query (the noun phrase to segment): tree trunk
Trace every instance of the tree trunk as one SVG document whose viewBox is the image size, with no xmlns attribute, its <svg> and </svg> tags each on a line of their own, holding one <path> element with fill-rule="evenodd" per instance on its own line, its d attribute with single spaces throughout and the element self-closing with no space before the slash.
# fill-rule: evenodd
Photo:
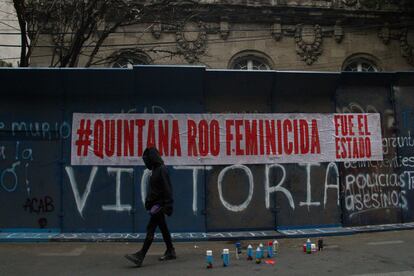
<svg viewBox="0 0 414 276">
<path fill-rule="evenodd" d="M 29 66 L 29 62 L 28 60 L 29 58 L 27 54 L 27 48 L 29 47 L 28 43 L 27 34 L 25 15 L 25 13 L 24 0 L 13 0 L 14 7 L 17 15 L 20 28 L 21 44 L 20 61 L 19 66 L 22 67 L 27 67 Z"/>
</svg>

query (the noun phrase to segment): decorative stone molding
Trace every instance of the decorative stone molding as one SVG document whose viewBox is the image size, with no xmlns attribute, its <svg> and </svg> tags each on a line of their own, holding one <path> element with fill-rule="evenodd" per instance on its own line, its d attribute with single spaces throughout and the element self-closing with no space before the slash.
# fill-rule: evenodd
<svg viewBox="0 0 414 276">
<path fill-rule="evenodd" d="M 342 0 L 343 3 L 347 6 L 351 6 L 351 7 L 356 5 L 357 4 L 357 0 Z"/>
<path fill-rule="evenodd" d="M 365 8 L 370 9 L 378 9 L 380 5 L 380 2 L 383 2 L 379 0 L 359 0 L 360 5 Z"/>
<path fill-rule="evenodd" d="M 412 8 L 412 4 L 409 2 L 413 0 L 357 0 L 341 0 L 342 7 L 349 8 L 357 9 L 372 10 L 376 10 L 380 9 L 385 10 L 399 10 L 403 9 Z"/>
<path fill-rule="evenodd" d="M 300 24 L 296 26 L 295 39 L 296 44 L 297 48 L 297 53 L 308 65 L 312 65 L 318 58 L 322 54 L 322 50 L 321 46 L 323 41 L 322 36 L 322 29 L 318 24 L 313 27 L 313 35 L 314 37 L 313 42 L 306 42 L 303 37 L 303 33 L 304 27 Z"/>
<path fill-rule="evenodd" d="M 414 46 L 410 45 L 408 41 L 408 31 L 407 29 L 403 29 L 401 33 L 400 39 L 400 43 L 401 53 L 402 55 L 407 61 L 410 65 L 414 66 Z"/>
<path fill-rule="evenodd" d="M 154 37 L 158 39 L 158 35 L 162 35 L 164 33 L 174 34 L 180 30 L 181 26 L 181 24 L 176 22 L 172 22 L 164 21 L 166 22 L 158 21 L 151 26 L 151 31 Z M 217 22 L 203 22 L 204 26 L 204 30 L 205 30 L 207 34 L 220 34 L 220 36 L 225 36 L 230 34 L 230 24 L 226 19 L 223 23 L 223 21 Z"/>
<path fill-rule="evenodd" d="M 262 7 L 269 10 L 272 8 L 277 7 L 322 8 L 348 8 L 357 9 L 361 8 L 366 9 L 369 7 L 377 8 L 379 6 L 382 8 L 394 10 L 399 8 L 412 7 L 413 0 L 196 0 L 191 2 L 201 5 L 224 5 L 231 8 L 234 7 L 244 6 L 253 7 Z"/>
<path fill-rule="evenodd" d="M 281 26 L 280 20 L 277 20 L 276 22 L 272 24 L 271 29 L 271 34 L 273 38 L 277 41 L 280 41 L 283 35 L 282 24 Z"/>
<path fill-rule="evenodd" d="M 378 34 L 378 36 L 382 41 L 383 43 L 387 45 L 390 41 L 391 37 L 391 31 L 388 23 L 385 23 L 383 27 L 380 30 Z"/>
<path fill-rule="evenodd" d="M 161 37 L 162 29 L 162 24 L 159 20 L 158 22 L 155 22 L 152 26 L 151 30 L 152 34 L 155 37 L 153 38 L 159 39 Z"/>
<path fill-rule="evenodd" d="M 221 21 L 220 24 L 220 31 L 219 29 L 220 37 L 224 40 L 226 40 L 228 37 L 230 33 L 230 29 L 229 24 L 227 21 Z"/>
<path fill-rule="evenodd" d="M 176 38 L 177 46 L 181 54 L 183 54 L 185 58 L 189 63 L 193 63 L 198 60 L 198 56 L 204 54 L 207 44 L 207 36 L 205 24 L 199 21 L 198 26 L 198 34 L 196 39 L 191 41 L 185 37 L 185 23 L 180 24 L 176 33 Z"/>
<path fill-rule="evenodd" d="M 338 19 L 334 27 L 334 31 L 333 32 L 334 38 L 337 43 L 341 43 L 343 39 L 344 35 L 344 31 L 342 25 L 341 27 L 341 23 Z"/>
</svg>

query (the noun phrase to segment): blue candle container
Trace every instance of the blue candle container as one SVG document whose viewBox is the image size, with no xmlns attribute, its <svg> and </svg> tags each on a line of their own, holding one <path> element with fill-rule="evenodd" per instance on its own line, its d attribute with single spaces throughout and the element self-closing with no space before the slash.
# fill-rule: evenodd
<svg viewBox="0 0 414 276">
<path fill-rule="evenodd" d="M 256 263 L 256 264 L 260 264 L 261 263 L 262 255 L 262 251 L 260 247 L 261 246 L 257 247 L 256 252 L 256 257 L 255 255 Z"/>
<path fill-rule="evenodd" d="M 207 265 L 207 269 L 213 268 L 213 261 L 212 250 L 207 250 L 206 253 L 206 259 Z"/>
<path fill-rule="evenodd" d="M 267 256 L 268 258 L 272 258 L 273 256 L 273 243 L 271 240 L 268 244 L 267 251 Z"/>
<path fill-rule="evenodd" d="M 253 260 L 253 250 L 251 245 L 249 244 L 247 248 L 247 260 Z"/>
<path fill-rule="evenodd" d="M 229 257 L 230 259 L 229 253 L 229 249 L 223 249 L 222 257 L 223 261 L 223 266 L 225 267 L 229 266 Z"/>
</svg>

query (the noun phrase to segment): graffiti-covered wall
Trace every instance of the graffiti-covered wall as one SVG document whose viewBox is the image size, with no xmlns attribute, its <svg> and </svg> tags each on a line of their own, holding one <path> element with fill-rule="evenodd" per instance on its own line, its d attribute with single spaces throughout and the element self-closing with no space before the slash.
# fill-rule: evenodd
<svg viewBox="0 0 414 276">
<path fill-rule="evenodd" d="M 51 229 L 64 232 L 144 232 L 148 216 L 143 205 L 150 173 L 141 166 L 80 166 L 71 164 L 72 121 L 74 113 L 195 114 L 220 113 L 267 113 L 379 113 L 381 118 L 382 145 L 383 161 L 326 162 L 270 163 L 264 164 L 178 165 L 168 166 L 172 182 L 175 201 L 175 214 L 168 220 L 173 231 L 214 231 L 267 229 L 327 225 L 366 225 L 413 221 L 414 187 L 414 109 L 414 73 L 310 73 L 263 71 L 223 71 L 207 70 L 203 67 L 172 67 L 140 66 L 132 69 L 1 69 L 0 76 L 3 86 L 0 107 L 0 230 Z"/>
</svg>

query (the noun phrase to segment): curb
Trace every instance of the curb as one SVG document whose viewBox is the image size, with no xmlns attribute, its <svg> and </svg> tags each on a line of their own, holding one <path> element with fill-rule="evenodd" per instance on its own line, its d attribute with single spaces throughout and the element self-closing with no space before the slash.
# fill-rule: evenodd
<svg viewBox="0 0 414 276">
<path fill-rule="evenodd" d="M 402 230 L 410 230 L 414 229 L 414 222 L 409 223 L 376 225 L 349 227 L 333 227 L 296 229 L 292 228 L 287 230 L 255 231 L 223 232 L 198 232 L 176 233 L 171 233 L 172 238 L 176 242 L 209 241 L 230 241 L 239 240 L 270 239 L 300 238 L 309 237 L 340 236 L 374 232 L 380 232 Z M 142 242 L 145 238 L 146 233 L 71 233 L 49 232 L 0 232 L 0 243 L 27 242 Z M 155 237 L 155 241 L 162 241 L 162 237 L 161 233 L 156 233 Z"/>
</svg>

